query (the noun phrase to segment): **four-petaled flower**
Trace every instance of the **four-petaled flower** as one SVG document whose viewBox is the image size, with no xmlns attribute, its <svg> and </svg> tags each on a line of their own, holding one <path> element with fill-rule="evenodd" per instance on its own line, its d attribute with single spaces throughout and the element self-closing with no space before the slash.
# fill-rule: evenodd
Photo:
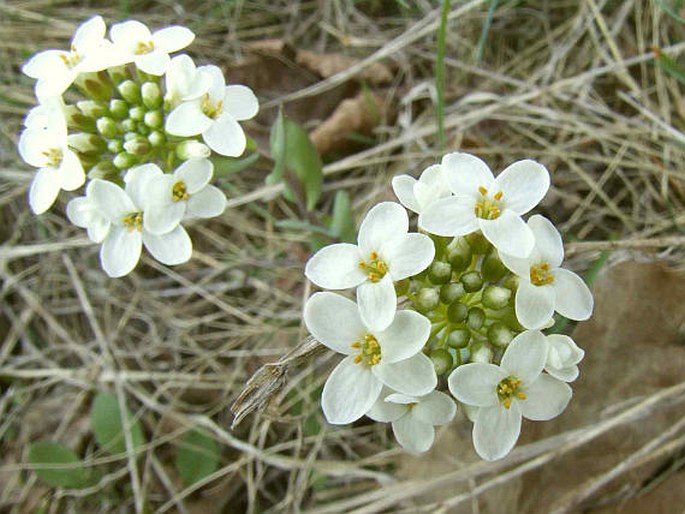
<svg viewBox="0 0 685 514">
<path fill-rule="evenodd" d="M 504 252 L 500 252 L 500 258 L 507 268 L 519 276 L 520 280 L 515 299 L 515 310 L 518 319 L 523 326 L 529 329 L 538 329 L 543 327 L 550 319 L 555 311 L 564 316 L 573 320 L 587 320 L 593 311 L 593 297 L 588 287 L 578 275 L 564 268 L 560 268 L 564 255 L 563 243 L 559 233 L 551 222 L 541 215 L 533 215 L 528 221 L 528 227 L 534 235 L 534 247 L 530 255 L 525 258 L 512 257 Z"/>
<path fill-rule="evenodd" d="M 170 62 L 169 54 L 186 47 L 194 40 L 195 36 L 190 29 L 180 26 L 169 26 L 152 33 L 146 25 L 138 21 L 130 20 L 111 26 L 110 33 L 119 64 L 132 62 L 143 71 L 151 75 L 160 76 L 164 74 Z"/>
<path fill-rule="evenodd" d="M 251 89 L 242 85 L 232 85 L 226 86 L 223 74 L 217 66 L 209 65 L 200 67 L 198 71 L 209 76 L 210 87 L 207 92 L 199 98 L 181 103 L 169 115 L 166 121 L 166 131 L 175 136 L 188 137 L 202 134 L 203 139 L 212 150 L 224 156 L 237 157 L 242 154 L 246 146 L 246 137 L 238 121 L 248 120 L 254 117 L 259 109 L 258 101 Z"/>
<path fill-rule="evenodd" d="M 418 180 L 408 175 L 403 175 L 395 176 L 392 180 L 392 186 L 395 193 L 399 200 L 407 209 L 420 214 L 430 205 L 436 201 L 452 194 L 444 178 L 441 165 L 432 165 L 424 170 Z"/>
<path fill-rule="evenodd" d="M 537 205 L 547 192 L 550 182 L 549 173 L 542 165 L 531 160 L 524 160 L 513 163 L 495 178 L 487 165 L 477 157 L 466 153 L 452 153 L 443 157 L 441 165 L 446 182 L 454 195 L 432 202 L 419 216 L 419 226 L 429 232 L 443 236 L 462 236 L 478 230 L 500 251 L 518 257 L 527 257 L 535 244 L 533 234 L 521 217 Z"/>
<path fill-rule="evenodd" d="M 426 451 L 432 446 L 435 436 L 434 426 L 447 424 L 454 418 L 456 411 L 456 406 L 453 400 L 447 395 L 438 391 L 432 391 L 427 395 L 417 397 L 405 395 L 400 393 L 382 394 L 366 415 L 375 421 L 392 423 L 393 432 L 398 443 L 410 452 L 417 453 L 422 453 Z"/>
<path fill-rule="evenodd" d="M 547 358 L 548 345 L 543 334 L 538 331 L 526 331 L 515 337 L 507 348 L 499 365 L 480 363 L 468 363 L 457 368 L 448 378 L 449 390 L 458 401 L 478 408 L 473 429 L 473 441 L 476 452 L 485 460 L 500 459 L 508 454 L 519 437 L 522 417 L 532 420 L 548 420 L 554 418 L 564 410 L 572 395 L 570 387 L 565 383 L 542 372 Z"/>
<path fill-rule="evenodd" d="M 344 289 L 357 287 L 357 298 L 364 324 L 377 330 L 382 330 L 390 324 L 396 311 L 397 298 L 393 282 L 415 275 L 427 268 L 433 260 L 435 250 L 431 239 L 424 234 L 408 233 L 408 218 L 405 209 L 393 202 L 383 202 L 373 207 L 362 222 L 358 233 L 358 245 L 343 243 L 327 246 L 312 256 L 305 266 L 305 275 L 319 287 L 330 289 Z"/>
<path fill-rule="evenodd" d="M 585 352 L 580 348 L 576 344 L 569 336 L 561 334 L 553 334 L 546 336 L 548 345 L 548 351 L 544 370 L 556 379 L 566 382 L 572 382 L 579 376 L 579 370 L 577 364 L 583 359 Z"/>
<path fill-rule="evenodd" d="M 331 373 L 324 386 L 322 396 L 322 409 L 330 424 L 345 424 L 353 422 L 368 412 L 379 396 L 384 385 L 406 395 L 419 396 L 428 394 L 437 385 L 437 378 L 432 362 L 421 350 L 428 339 L 431 325 L 428 319 L 416 312 L 405 310 L 397 312 L 389 326 L 381 331 L 371 329 L 361 319 L 357 305 L 352 301 L 332 292 L 315 293 L 307 302 L 304 309 L 304 321 L 311 334 L 327 347 L 346 356 Z"/>
</svg>

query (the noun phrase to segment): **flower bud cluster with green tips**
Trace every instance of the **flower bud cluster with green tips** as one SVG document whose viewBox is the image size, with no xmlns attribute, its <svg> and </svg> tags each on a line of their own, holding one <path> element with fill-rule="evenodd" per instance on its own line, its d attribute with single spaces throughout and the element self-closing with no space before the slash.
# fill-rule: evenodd
<svg viewBox="0 0 685 514">
<path fill-rule="evenodd" d="M 561 236 L 552 223 L 538 214 L 522 219 L 546 194 L 551 179 L 543 165 L 530 160 L 516 161 L 495 178 L 483 160 L 466 153 L 452 153 L 424 171 L 418 180 L 406 175 L 393 178 L 393 188 L 402 205 L 418 215 L 418 233 L 410 233 L 407 213 L 398 203 L 384 202 L 372 207 L 359 228 L 358 245 L 336 244 L 323 248 L 309 259 L 304 274 L 317 286 L 332 290 L 356 289 L 356 302 L 334 292 L 317 292 L 305 303 L 304 320 L 311 334 L 328 347 L 347 356 L 331 373 L 322 392 L 322 408 L 329 423 L 337 424 L 351 423 L 365 415 L 375 421 L 391 423 L 396 439 L 404 448 L 417 453 L 428 450 L 434 441 L 434 426 L 446 424 L 454 417 L 458 404 L 474 423 L 473 442 L 478 455 L 487 460 L 503 458 L 514 447 L 520 433 L 521 419 L 546 420 L 561 414 L 573 395 L 568 384 L 577 378 L 584 353 L 568 335 L 546 334 L 542 331 L 552 326 L 554 312 L 573 320 L 588 320 L 594 307 L 591 291 L 578 275 L 561 267 L 564 251 Z"/>
<path fill-rule="evenodd" d="M 242 156 L 248 141 L 239 122 L 253 118 L 260 107 L 251 89 L 241 85 L 226 85 L 222 71 L 216 65 L 197 66 L 188 55 L 169 55 L 191 44 L 195 36 L 187 27 L 171 26 L 152 32 L 142 23 L 132 20 L 113 24 L 106 39 L 107 26 L 99 15 L 79 25 L 68 51 L 50 50 L 36 54 L 23 66 L 23 72 L 36 80 L 35 91 L 39 104 L 28 112 L 18 146 L 21 157 L 29 164 L 39 169 L 29 189 L 29 203 L 34 213 L 41 214 L 52 206 L 61 190 L 74 191 L 85 185 L 85 196 L 73 199 L 67 207 L 67 215 L 74 224 L 87 229 L 92 241 L 102 243 L 100 258 L 104 270 L 112 277 L 124 276 L 136 266 L 143 246 L 160 262 L 171 265 L 185 262 L 191 258 L 192 242 L 180 222 L 190 218 L 209 218 L 222 214 L 226 204 L 225 194 L 209 183 L 213 174 L 212 154 L 233 157 Z M 70 88 L 77 100 L 66 102 L 62 95 Z"/>
</svg>

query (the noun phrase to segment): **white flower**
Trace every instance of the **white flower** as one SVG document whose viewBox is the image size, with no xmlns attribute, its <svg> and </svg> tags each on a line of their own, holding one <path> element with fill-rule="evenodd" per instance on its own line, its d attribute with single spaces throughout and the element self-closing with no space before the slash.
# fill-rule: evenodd
<svg viewBox="0 0 685 514">
<path fill-rule="evenodd" d="M 150 180 L 147 190 L 147 205 L 144 218 L 144 227 L 152 233 L 157 234 L 163 234 L 173 229 L 185 217 L 208 218 L 222 214 L 226 205 L 226 198 L 223 192 L 217 188 L 209 184 L 213 171 L 212 162 L 206 159 L 196 159 L 184 162 L 171 174 L 158 175 Z"/>
<path fill-rule="evenodd" d="M 101 248 L 100 258 L 103 269 L 110 277 L 121 277 L 133 270 L 138 262 L 143 244 L 154 258 L 167 265 L 175 265 L 188 261 L 192 253 L 192 244 L 188 235 L 181 225 L 177 225 L 165 234 L 155 235 L 144 228 L 144 212 L 149 181 L 163 173 L 155 164 L 146 164 L 129 170 L 125 178 L 125 189 L 104 180 L 94 179 L 88 187 L 94 206 L 112 224 Z"/>
<path fill-rule="evenodd" d="M 24 120 L 24 127 L 32 129 L 45 129 L 66 127 L 67 122 L 64 111 L 64 103 L 61 96 L 54 96 L 42 100 L 39 104 L 33 107 L 27 114 Z"/>
<path fill-rule="evenodd" d="M 358 245 L 344 243 L 327 246 L 320 250 L 310 258 L 305 267 L 305 275 L 319 287 L 330 289 L 343 289 L 357 287 L 357 298 L 364 324 L 377 330 L 382 330 L 390 324 L 396 311 L 397 298 L 393 282 L 418 274 L 429 266 L 434 256 L 434 245 L 427 235 L 408 232 L 408 217 L 406 212 L 398 203 L 384 202 L 373 207 L 362 222 L 359 230 Z"/>
<path fill-rule="evenodd" d="M 539 163 L 529 160 L 516 161 L 495 178 L 487 165 L 477 157 L 466 153 L 453 153 L 445 156 L 441 164 L 445 179 L 454 196 L 443 198 L 431 204 L 419 215 L 419 226 L 429 232 L 443 236 L 460 236 L 479 230 L 500 251 L 519 257 L 528 257 L 534 245 L 533 234 L 520 217 L 539 203 L 549 188 L 550 180 L 548 171 Z"/>
<path fill-rule="evenodd" d="M 585 352 L 568 336 L 560 334 L 547 335 L 548 351 L 544 370 L 556 379 L 566 382 L 572 382 L 579 376 L 579 370 L 577 364 L 583 359 Z"/>
<path fill-rule="evenodd" d="M 182 137 L 188 137 L 201 134 L 206 144 L 214 151 L 224 156 L 237 157 L 242 154 L 246 146 L 246 137 L 238 121 L 251 119 L 257 114 L 259 107 L 257 99 L 250 88 L 240 85 L 226 86 L 222 72 L 218 67 L 210 65 L 199 68 L 199 72 L 208 76 L 211 85 L 206 94 L 197 99 L 181 103 L 168 116 L 166 122 L 166 131 L 170 134 Z"/>
<path fill-rule="evenodd" d="M 528 329 L 542 328 L 550 319 L 555 311 L 571 320 L 586 320 L 591 316 L 593 308 L 593 297 L 588 287 L 577 274 L 560 267 L 564 256 L 563 242 L 559 233 L 551 222 L 541 215 L 533 215 L 528 221 L 528 227 L 534 235 L 535 244 L 532 253 L 526 258 L 517 258 L 500 251 L 500 257 L 505 266 L 520 277 L 515 299 L 515 310 L 519 322 Z"/>
<path fill-rule="evenodd" d="M 74 35 L 69 51 L 55 50 L 46 50 L 35 55 L 23 66 L 22 71 L 30 77 L 38 80 L 36 87 L 36 94 L 39 99 L 60 95 L 69 87 L 80 73 L 100 71 L 105 69 L 113 64 L 112 44 L 105 39 L 106 26 L 101 16 L 95 16 L 79 26 Z"/>
<path fill-rule="evenodd" d="M 169 53 L 175 52 L 191 44 L 195 37 L 194 33 L 190 29 L 180 26 L 170 26 L 151 33 L 148 27 L 139 21 L 130 20 L 112 26 L 110 30 L 111 37 L 120 62 L 134 62 L 136 66 L 146 73 L 157 76 L 164 74 L 170 61 Z"/>
<path fill-rule="evenodd" d="M 526 331 L 514 338 L 503 355 L 500 366 L 481 363 L 471 363 L 460 366 L 448 378 L 449 390 L 459 401 L 479 408 L 474 422 L 473 439 L 475 450 L 485 460 L 495 460 L 506 456 L 514 446 L 519 436 L 522 416 L 531 420 L 549 420 L 560 414 L 566 407 L 572 395 L 569 385 L 542 372 L 547 356 L 547 343 L 543 334 L 538 331 Z"/>
<path fill-rule="evenodd" d="M 392 186 L 394 191 L 400 202 L 408 209 L 419 214 L 434 202 L 451 194 L 448 186 L 443 176 L 441 165 L 432 165 L 424 170 L 418 180 L 408 175 L 401 175 L 397 176 L 392 179 Z"/>
<path fill-rule="evenodd" d="M 196 99 L 200 97 L 206 93 L 211 85 L 210 76 L 197 69 L 193 60 L 186 54 L 176 56 L 172 59 L 166 73 L 165 78 L 166 92 L 165 99 L 171 108 L 176 107 L 179 103 Z"/>
<path fill-rule="evenodd" d="M 421 351 L 429 336 L 431 325 L 429 320 L 417 312 L 405 310 L 398 312 L 388 327 L 381 331 L 372 330 L 361 319 L 357 305 L 352 301 L 332 292 L 320 292 L 313 295 L 307 302 L 304 309 L 304 321 L 311 334 L 327 347 L 346 356 L 331 373 L 324 386 L 322 396 L 322 409 L 328 421 L 333 424 L 345 424 L 353 422 L 368 412 L 379 396 L 384 385 L 406 395 L 419 396 L 429 393 L 437 384 L 437 378 L 432 362 Z"/>
<path fill-rule="evenodd" d="M 438 391 L 432 391 L 428 395 L 417 397 L 396 393 L 381 396 L 366 414 L 369 418 L 379 422 L 391 422 L 394 435 L 400 445 L 411 452 L 422 453 L 426 451 L 432 446 L 435 435 L 434 426 L 447 424 L 454 418 L 456 411 L 456 406 L 453 400 L 447 395 Z"/>
<path fill-rule="evenodd" d="M 85 181 L 85 174 L 81 163 L 78 157 L 68 146 L 66 123 L 63 118 L 53 118 L 51 113 L 45 118 L 50 120 L 44 128 L 28 128 L 22 132 L 18 146 L 19 152 L 23 160 L 32 166 L 40 168 L 35 177 L 29 189 L 29 204 L 34 213 L 41 214 L 51 207 L 61 189 L 71 191 L 80 187 Z"/>
<path fill-rule="evenodd" d="M 93 180 L 88 185 L 86 189 L 86 196 L 78 197 L 73 199 L 67 204 L 66 213 L 69 220 L 75 225 L 87 229 L 88 236 L 90 240 L 96 243 L 101 243 L 105 239 L 109 232 L 111 224 L 109 220 L 103 213 L 93 199 L 92 189 L 97 180 Z"/>
</svg>

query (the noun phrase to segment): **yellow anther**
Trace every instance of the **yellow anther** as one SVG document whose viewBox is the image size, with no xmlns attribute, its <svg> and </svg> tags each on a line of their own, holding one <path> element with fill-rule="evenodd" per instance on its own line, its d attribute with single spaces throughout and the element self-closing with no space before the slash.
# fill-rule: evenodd
<svg viewBox="0 0 685 514">
<path fill-rule="evenodd" d="M 135 229 L 141 232 L 143 227 L 143 212 L 132 212 L 125 216 L 122 220 L 123 224 L 127 227 L 129 232 L 131 232 Z"/>
<path fill-rule="evenodd" d="M 71 52 L 67 53 L 60 53 L 60 57 L 63 62 L 67 67 L 67 68 L 71 69 L 78 64 L 81 60 L 81 56 L 77 53 L 75 49 L 72 44 Z"/>
<path fill-rule="evenodd" d="M 354 359 L 354 363 L 357 364 L 359 364 L 363 359 L 361 355 L 357 355 Z"/>
<path fill-rule="evenodd" d="M 181 201 L 190 199 L 185 182 L 181 181 L 177 181 L 172 188 L 172 200 L 175 202 Z"/>
<path fill-rule="evenodd" d="M 49 167 L 58 168 L 62 162 L 63 158 L 63 151 L 59 148 L 52 148 L 42 152 L 47 159 L 47 164 Z"/>
<path fill-rule="evenodd" d="M 361 348 L 361 343 L 357 342 L 355 342 L 351 344 L 351 347 L 357 349 Z"/>
<path fill-rule="evenodd" d="M 516 395 L 517 398 L 521 400 L 526 400 L 527 398 L 526 394 L 523 392 L 519 391 Z"/>
<path fill-rule="evenodd" d="M 511 407 L 512 398 L 514 397 L 520 400 L 524 400 L 527 398 L 524 392 L 520 388 L 521 380 L 515 377 L 511 376 L 500 381 L 497 387 L 497 395 L 500 402 L 507 410 Z"/>
<path fill-rule="evenodd" d="M 142 55 L 150 53 L 154 51 L 155 47 L 153 42 L 154 41 L 150 40 L 146 42 L 138 42 L 136 48 L 133 52 L 137 55 Z"/>
<path fill-rule="evenodd" d="M 362 340 L 352 343 L 351 347 L 360 351 L 355 357 L 353 362 L 357 364 L 363 363 L 367 366 L 373 366 L 379 364 L 381 360 L 381 348 L 376 338 L 372 334 L 367 334 Z"/>
<path fill-rule="evenodd" d="M 221 114 L 223 110 L 223 99 L 215 104 L 211 102 L 210 98 L 208 93 L 206 93 L 202 103 L 202 110 L 204 114 L 213 119 L 217 118 Z"/>
<path fill-rule="evenodd" d="M 479 186 L 478 190 L 482 196 L 486 196 L 488 191 L 485 187 L 481 186 Z"/>
<path fill-rule="evenodd" d="M 379 256 L 376 251 L 371 252 L 367 261 L 360 261 L 359 264 L 360 269 L 367 273 L 367 277 L 369 281 L 375 283 L 380 281 L 385 276 L 388 271 L 388 266 Z"/>
<path fill-rule="evenodd" d="M 533 285 L 539 286 L 548 285 L 554 283 L 555 277 L 551 270 L 551 266 L 548 262 L 544 261 L 533 265 L 530 269 L 530 280 Z"/>
<path fill-rule="evenodd" d="M 501 190 L 494 195 L 494 199 L 498 201 L 500 201 L 501 200 L 503 196 L 503 192 Z"/>
</svg>

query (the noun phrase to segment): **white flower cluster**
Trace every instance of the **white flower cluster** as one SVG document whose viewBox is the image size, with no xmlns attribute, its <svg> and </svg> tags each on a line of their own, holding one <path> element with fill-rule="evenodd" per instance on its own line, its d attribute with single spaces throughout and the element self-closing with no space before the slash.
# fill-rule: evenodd
<svg viewBox="0 0 685 514">
<path fill-rule="evenodd" d="M 446 154 L 441 163 L 427 168 L 418 180 L 405 175 L 393 178 L 393 188 L 403 206 L 418 214 L 419 233 L 410 233 L 407 213 L 398 203 L 384 202 L 372 208 L 360 226 L 358 244 L 333 244 L 318 251 L 307 263 L 304 274 L 319 287 L 338 290 L 356 288 L 357 303 L 334 292 L 317 292 L 305 303 L 304 320 L 311 334 L 327 347 L 346 356 L 328 377 L 322 393 L 322 409 L 331 424 L 346 424 L 366 416 L 379 422 L 390 422 L 397 441 L 407 450 L 418 453 L 430 449 L 434 439 L 434 426 L 449 423 L 456 413 L 455 399 L 474 423 L 473 439 L 476 452 L 487 461 L 502 458 L 510 452 L 519 437 L 522 418 L 547 421 L 563 412 L 573 393 L 567 383 L 576 379 L 584 353 L 569 336 L 541 332 L 552 325 L 554 312 L 573 320 L 589 319 L 594 305 L 589 288 L 575 273 L 560 267 L 563 260 L 563 244 L 558 231 L 549 220 L 537 214 L 525 221 L 521 218 L 538 204 L 550 186 L 549 172 L 540 164 L 530 160 L 516 161 L 495 178 L 483 160 L 466 153 Z"/>
<path fill-rule="evenodd" d="M 190 259 L 193 245 L 181 222 L 190 218 L 211 218 L 222 214 L 226 204 L 225 194 L 209 183 L 213 176 L 212 152 L 226 157 L 239 157 L 246 150 L 247 139 L 239 122 L 253 118 L 260 107 L 251 89 L 241 85 L 226 85 L 222 70 L 212 65 L 197 67 L 188 55 L 169 55 L 190 45 L 195 36 L 187 27 L 173 26 L 152 32 L 142 23 L 132 20 L 112 25 L 106 38 L 107 27 L 99 15 L 83 23 L 75 33 L 69 50 L 46 50 L 35 55 L 23 66 L 23 72 L 36 80 L 35 91 L 39 104 L 27 114 L 18 147 L 24 161 L 39 169 L 29 189 L 29 203 L 34 213 L 41 214 L 52 206 L 61 190 L 75 191 L 86 183 L 85 196 L 70 200 L 66 214 L 75 225 L 86 228 L 90 239 L 102 244 L 100 256 L 103 268 L 112 277 L 123 276 L 136 267 L 143 244 L 153 257 L 166 264 L 180 264 Z M 66 104 L 62 96 L 71 86 L 81 93 L 82 100 Z"/>
</svg>

